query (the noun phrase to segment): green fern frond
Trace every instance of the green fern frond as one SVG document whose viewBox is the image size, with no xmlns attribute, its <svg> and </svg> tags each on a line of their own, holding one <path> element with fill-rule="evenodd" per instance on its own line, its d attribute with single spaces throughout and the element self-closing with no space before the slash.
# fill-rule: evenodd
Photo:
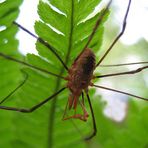
<svg viewBox="0 0 148 148">
<path fill-rule="evenodd" d="M 86 122 L 71 120 L 65 121 L 61 121 L 69 93 L 67 89 L 57 97 L 36 111 L 30 114 L 12 113 L 7 113 L 13 116 L 9 118 L 10 123 L 9 123 L 13 130 L 11 138 L 6 137 L 6 141 L 12 144 L 6 147 L 13 147 L 18 148 L 26 147 L 46 148 L 44 147 L 56 148 L 61 147 L 65 148 L 70 146 L 74 148 L 76 143 L 78 148 L 85 147 L 86 143 L 81 139 L 91 132 L 92 127 L 91 118 Z M 38 7 L 38 13 L 41 19 L 35 23 L 35 30 L 39 37 L 48 42 L 51 46 L 55 48 L 57 53 L 58 53 L 68 66 L 70 66 L 74 60 L 81 51 L 86 43 L 100 14 L 99 12 L 93 17 L 88 20 L 82 21 L 93 12 L 95 8 L 100 2 L 100 0 L 63 0 L 51 0 L 47 3 L 40 1 Z M 60 79 L 29 68 L 23 69 L 29 74 L 29 78 L 23 87 L 11 97 L 8 103 L 12 106 L 28 108 L 48 97 L 61 88 L 66 83 Z M 65 75 L 66 77 L 66 72 L 61 64 L 49 49 L 37 41 L 36 45 L 39 55 L 27 54 L 27 61 L 31 64 L 58 74 Z M 6 26 L 10 26 L 9 34 L 12 28 L 13 34 L 11 38 L 17 42 L 14 37 L 17 31 L 16 27 L 11 23 L 17 16 L 15 11 L 18 11 L 19 0 L 15 3 L 10 1 L 11 4 L 7 4 L 7 10 L 12 4 L 14 13 L 6 12 L 3 16 L 4 20 L 2 21 Z M 16 75 L 8 76 L 10 80 L 14 80 L 18 85 L 18 83 L 22 77 L 19 71 L 20 65 L 6 60 L 3 60 L 0 64 L 4 64 L 4 61 L 10 64 L 14 65 L 14 67 L 9 65 L 6 69 L 10 71 L 8 74 L 17 73 Z M 99 50 L 102 42 L 103 30 L 103 21 L 90 45 L 95 53 Z M 2 78 L 6 89 L 5 93 L 1 97 L 7 96 L 8 90 L 6 86 L 9 81 L 6 77 Z M 17 52 L 12 50 L 3 51 L 12 56 L 17 56 Z M 5 7 L 3 6 L 1 10 L 4 14 Z M 18 42 L 12 47 L 17 48 Z M 12 90 L 16 84 L 8 89 Z M 3 73 L 5 68 L 1 68 Z M 5 47 L 7 46 L 11 47 L 8 43 Z M 8 24 L 11 17 L 12 19 Z M 2 37 L 5 37 L 3 33 Z M 54 7 L 58 9 L 53 9 Z M 7 143 L 3 140 L 5 144 Z"/>
</svg>

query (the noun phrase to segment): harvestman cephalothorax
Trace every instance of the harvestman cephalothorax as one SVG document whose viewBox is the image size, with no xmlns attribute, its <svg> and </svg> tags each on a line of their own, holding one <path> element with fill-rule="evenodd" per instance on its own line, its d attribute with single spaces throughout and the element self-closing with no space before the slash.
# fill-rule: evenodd
<svg viewBox="0 0 148 148">
<path fill-rule="evenodd" d="M 39 42 L 48 48 L 57 58 L 61 63 L 67 72 L 67 76 L 63 76 L 59 75 L 38 67 L 32 65 L 9 56 L 3 53 L 0 53 L 0 56 L 11 61 L 19 63 L 29 67 L 46 73 L 53 76 L 66 80 L 68 84 L 55 93 L 31 108 L 28 109 L 24 108 L 20 108 L 4 106 L 0 106 L 0 109 L 21 112 L 26 113 L 30 113 L 34 111 L 52 99 L 66 89 L 69 89 L 70 94 L 68 98 L 68 100 L 65 111 L 66 113 L 67 107 L 69 110 L 74 109 L 75 113 L 74 115 L 67 117 L 65 117 L 65 112 L 62 120 L 66 120 L 72 118 L 76 118 L 81 120 L 86 121 L 88 117 L 88 114 L 85 107 L 84 100 L 84 93 L 85 93 L 88 100 L 89 105 L 91 113 L 93 124 L 93 130 L 91 134 L 84 139 L 88 140 L 95 136 L 97 132 L 95 118 L 94 114 L 89 95 L 89 91 L 88 87 L 96 87 L 102 89 L 109 90 L 107 91 L 112 91 L 130 96 L 147 101 L 148 98 L 141 97 L 136 95 L 125 92 L 118 90 L 94 84 L 92 81 L 93 79 L 123 75 L 127 75 L 134 74 L 140 72 L 145 69 L 148 68 L 148 66 L 144 66 L 135 70 L 118 73 L 114 73 L 101 75 L 97 76 L 93 75 L 95 69 L 101 66 L 111 67 L 112 66 L 119 66 L 141 64 L 147 64 L 148 62 L 126 63 L 122 64 L 110 65 L 101 65 L 102 62 L 113 48 L 113 47 L 119 39 L 123 34 L 125 30 L 126 26 L 127 17 L 130 9 L 131 1 L 132 0 L 129 0 L 127 8 L 125 14 L 121 31 L 117 36 L 112 43 L 98 62 L 96 60 L 95 55 L 92 48 L 91 50 L 89 47 L 90 43 L 92 40 L 100 24 L 108 10 L 111 4 L 112 0 L 110 0 L 110 1 L 97 20 L 94 26 L 86 44 L 80 53 L 76 58 L 70 68 L 68 67 L 67 66 L 60 56 L 57 54 L 55 49 L 48 43 L 41 38 L 35 35 L 25 28 L 19 24 L 15 22 L 13 22 L 14 24 L 29 34 L 33 37 L 37 39 L 38 43 Z M 26 77 L 25 80 L 6 97 L 0 102 L 1 105 L 4 101 L 5 101 L 18 89 L 25 83 L 28 77 L 28 75 L 23 71 Z M 83 114 L 77 114 L 76 112 L 78 103 L 81 107 L 83 112 Z M 82 101 L 79 100 L 80 96 L 82 96 Z"/>
</svg>

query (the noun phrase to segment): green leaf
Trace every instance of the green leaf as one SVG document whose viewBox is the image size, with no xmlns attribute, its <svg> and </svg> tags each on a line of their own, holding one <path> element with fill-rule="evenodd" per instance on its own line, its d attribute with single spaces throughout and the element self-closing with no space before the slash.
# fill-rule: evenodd
<svg viewBox="0 0 148 148">
<path fill-rule="evenodd" d="M 18 6 L 20 5 L 22 1 L 21 0 L 17 0 L 13 1 L 11 0 L 7 0 L 1 3 L 0 4 L 0 16 L 1 22 L 0 20 L 0 25 L 4 25 L 8 26 L 12 24 L 12 21 L 14 21 L 18 15 L 19 9 L 18 11 Z"/>
<path fill-rule="evenodd" d="M 98 126 L 98 133 L 96 137 L 94 138 L 94 142 L 90 143 L 89 147 L 90 146 L 92 148 L 96 147 L 109 148 L 114 148 L 118 147 L 125 148 L 125 147 L 129 148 L 134 147 L 139 148 L 143 148 L 147 147 L 148 141 L 147 135 L 148 129 L 148 118 L 147 116 L 148 106 L 146 105 L 141 104 L 141 103 L 130 100 L 128 104 L 128 113 L 124 121 L 120 122 L 116 122 L 104 116 L 103 112 L 102 111 L 104 107 L 103 102 L 99 102 L 97 96 L 94 101 L 95 102 L 93 107 L 94 107 L 96 115 Z"/>
<path fill-rule="evenodd" d="M 20 0 L 13 1 L 9 0 L 0 3 L 0 29 L 2 29 L 0 32 L 0 52 L 10 55 L 17 58 L 21 58 L 20 57 L 17 50 L 18 45 L 18 41 L 14 38 L 18 30 L 16 26 L 12 25 L 12 21 L 14 21 L 17 17 L 19 12 L 18 8 L 22 1 Z M 0 58 L 0 100 L 1 100 L 6 96 L 20 83 L 22 76 L 21 77 L 20 66 L 17 64 L 9 61 L 1 57 Z M 0 143 L 0 147 L 4 147 L 8 148 L 12 147 L 12 146 L 11 142 L 15 139 L 15 135 L 14 133 L 15 129 L 14 118 L 15 115 L 11 112 L 6 112 L 1 110 L 0 113 L 0 122 L 1 120 L 0 127 L 1 138 Z M 11 101 L 14 98 L 10 98 Z"/>
<path fill-rule="evenodd" d="M 99 13 L 94 17 L 82 23 L 79 23 L 82 21 L 89 15 L 91 14 L 100 1 L 87 1 L 86 3 L 91 6 L 82 8 L 83 2 L 65 0 L 61 1 L 50 1 L 51 5 L 47 3 L 40 1 L 38 8 L 38 12 L 41 20 L 35 23 L 35 28 L 37 33 L 43 40 L 47 41 L 50 45 L 56 49 L 56 51 L 68 65 L 71 65 L 74 60 L 83 48 L 87 41 L 88 37 L 91 33 L 93 29 L 94 25 L 100 14 Z M 50 147 L 67 147 L 72 144 L 77 143 L 77 147 L 85 147 L 85 143 L 81 140 L 81 136 L 77 129 L 77 128 L 85 135 L 92 131 L 92 127 L 88 124 L 91 124 L 91 119 L 86 123 L 79 121 L 64 121 L 66 122 L 61 121 L 63 114 L 67 101 L 69 93 L 68 91 L 63 91 L 57 98 L 50 102 L 51 104 L 51 109 L 43 112 L 50 112 L 49 122 L 45 124 L 48 125 L 48 132 L 46 132 L 47 142 Z M 50 67 L 54 67 L 51 72 L 57 73 L 61 75 L 65 75 L 66 74 L 63 67 L 56 57 L 51 53 L 51 51 L 39 43 L 37 43 L 37 49 L 40 55 L 46 59 Z M 51 81 L 50 75 L 45 84 L 44 82 L 44 87 L 46 87 L 46 83 L 50 84 L 48 88 L 49 91 L 48 96 L 58 90 L 62 87 L 64 82 L 58 78 Z M 102 23 L 94 38 L 91 45 L 96 43 L 93 48 L 94 52 L 99 49 L 101 45 L 103 32 L 103 28 Z M 39 61 L 36 59 L 29 61 L 32 63 L 30 64 L 35 64 Z M 52 5 L 58 9 L 59 13 L 50 6 Z M 74 128 L 74 122 L 76 126 L 78 125 L 80 127 Z M 81 13 L 83 10 L 83 16 Z M 54 31 L 52 27 L 54 27 Z"/>
<path fill-rule="evenodd" d="M 91 118 L 89 118 L 88 122 L 85 122 L 74 120 L 61 121 L 68 98 L 69 92 L 70 91 L 66 90 L 51 101 L 34 112 L 29 114 L 24 114 L 15 112 L 1 111 L 0 115 L 3 115 L 3 123 L 1 127 L 5 137 L 0 144 L 0 146 L 11 148 L 10 147 L 18 148 L 23 147 L 31 148 L 36 147 L 44 148 L 47 147 L 53 148 L 64 147 L 75 147 L 76 143 L 78 148 L 82 148 L 86 146 L 86 143 L 81 139 L 91 132 L 92 128 Z M 66 64 L 70 66 L 74 60 L 81 51 L 86 43 L 100 14 L 99 12 L 92 18 L 84 22 L 83 20 L 89 15 L 91 14 L 100 1 L 94 0 L 81 1 L 71 0 L 73 1 L 65 0 L 51 0 L 50 4 L 40 1 L 38 7 L 38 12 L 41 20 L 35 23 L 35 28 L 37 35 L 50 44 L 65 62 Z M 1 91 L 0 97 L 3 98 L 15 88 L 23 80 L 23 76 L 19 70 L 23 67 L 29 76 L 29 77 L 26 83 L 12 96 L 9 99 L 4 105 L 13 106 L 20 108 L 29 108 L 50 96 L 51 95 L 62 87 L 66 85 L 65 81 L 30 68 L 25 68 L 21 65 L 1 58 L 1 67 L 0 76 L 2 80 L 0 85 Z M 20 1 L 13 2 L 11 1 L 7 1 L 1 4 L 3 9 L 1 9 L 3 14 L 1 19 L 2 21 L 2 25 L 9 26 L 2 32 L 1 36 L 3 40 L 1 43 L 1 51 L 9 55 L 20 59 L 21 57 L 16 50 L 18 43 L 14 38 L 17 31 L 16 26 L 12 25 L 12 21 L 17 17 Z M 26 61 L 33 65 L 60 75 L 66 75 L 67 74 L 63 67 L 53 53 L 43 45 L 37 41 L 36 46 L 39 56 L 28 54 Z M 95 53 L 100 49 L 103 33 L 103 21 L 90 45 L 93 49 Z M 4 13 L 7 7 L 13 11 L 11 11 Z M 53 7 L 57 7 L 58 11 L 53 9 Z M 9 42 L 5 43 L 6 37 Z M 8 125 L 4 123 L 8 120 Z M 91 94 L 91 97 L 94 93 L 94 90 Z M 6 62 L 8 66 L 4 66 Z M 14 80 L 14 84 L 10 81 Z"/>
</svg>

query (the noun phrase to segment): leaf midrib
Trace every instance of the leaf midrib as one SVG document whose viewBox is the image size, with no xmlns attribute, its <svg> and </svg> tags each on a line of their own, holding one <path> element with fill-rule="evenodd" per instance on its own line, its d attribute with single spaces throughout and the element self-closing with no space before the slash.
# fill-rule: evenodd
<svg viewBox="0 0 148 148">
<path fill-rule="evenodd" d="M 49 124 L 48 128 L 49 126 L 48 130 L 49 134 L 48 132 L 48 147 L 49 148 L 49 147 L 52 148 L 53 144 L 53 140 L 54 126 L 55 113 L 56 105 L 57 100 L 58 96 L 57 97 L 56 96 L 52 102 L 49 116 Z M 71 5 L 71 11 L 70 28 L 69 43 L 66 56 L 65 60 L 65 64 L 68 65 L 68 62 L 69 60 L 72 47 L 72 42 L 73 26 L 74 24 L 73 23 L 74 17 L 73 19 L 74 15 L 74 1 L 72 0 Z M 61 79 L 59 78 L 57 78 L 55 90 L 55 92 L 57 92 L 61 84 Z M 63 66 L 60 71 L 59 75 L 63 75 L 63 74 L 65 70 L 65 69 Z"/>
</svg>

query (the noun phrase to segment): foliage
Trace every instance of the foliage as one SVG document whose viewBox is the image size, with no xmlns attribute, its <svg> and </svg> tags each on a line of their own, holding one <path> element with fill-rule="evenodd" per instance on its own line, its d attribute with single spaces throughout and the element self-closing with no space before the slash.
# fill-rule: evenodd
<svg viewBox="0 0 148 148">
<path fill-rule="evenodd" d="M 21 0 L 11 1 L 12 0 L 8 0 L 0 4 L 0 30 L 1 28 L 0 35 L 0 52 L 3 52 L 12 56 L 16 56 L 19 59 L 17 51 L 18 42 L 14 37 L 18 30 L 17 27 L 12 25 L 12 21 L 17 18 L 19 12 L 18 8 L 21 3 Z M 15 88 L 18 84 L 21 77 L 19 70 L 19 65 L 3 59 L 1 57 L 0 60 L 0 96 L 1 100 L 3 98 L 11 92 L 13 88 Z M 13 114 L 7 112 L 1 111 L 0 114 L 0 122 L 1 120 L 0 127 L 1 138 L 0 143 L 0 147 L 11 147 L 11 143 L 14 139 L 14 136 L 13 136 L 15 128 L 14 125 L 14 118 Z"/>
<path fill-rule="evenodd" d="M 96 111 L 97 115 L 98 129 L 98 134 L 94 140 L 94 143 L 91 143 L 90 147 L 95 148 L 95 147 L 108 148 L 119 148 L 117 147 L 126 148 L 124 147 L 129 148 L 133 147 L 138 148 L 146 148 L 148 145 L 148 139 L 147 135 L 148 131 L 148 119 L 147 114 L 148 110 L 148 106 L 140 101 L 134 101 L 130 100 L 128 103 L 128 107 L 127 114 L 126 118 L 121 122 L 116 122 L 109 119 L 105 117 L 102 113 L 102 107 L 98 108 L 98 105 L 101 106 L 103 105 L 100 103 L 96 103 L 94 107 Z"/>
<path fill-rule="evenodd" d="M 103 106 L 102 102 L 98 100 L 98 96 L 94 98 L 94 90 L 91 90 L 90 93 L 97 121 L 98 133 L 96 137 L 92 141 L 85 143 L 81 138 L 88 134 L 92 129 L 91 117 L 88 122 L 84 122 L 75 120 L 61 121 L 66 104 L 69 92 L 67 91 L 62 92 L 60 95 L 36 111 L 30 114 L 25 114 L 0 110 L 0 116 L 1 122 L 0 131 L 1 135 L 0 146 L 7 148 L 34 148 L 60 148 L 75 147 L 76 144 L 78 148 L 89 146 L 95 148 L 99 146 L 104 148 L 117 147 L 127 147 L 140 146 L 143 148 L 148 141 L 146 137 L 146 131 L 143 126 L 147 127 L 147 123 L 146 112 L 148 108 L 144 107 L 138 110 L 139 105 L 130 102 L 131 109 L 125 122 L 119 125 L 114 123 L 102 114 Z M 88 15 L 92 13 L 96 6 L 99 4 L 100 0 L 79 0 L 81 1 L 73 0 L 50 0 L 50 4 L 40 1 L 38 7 L 38 13 L 41 20 L 35 23 L 35 29 L 37 34 L 55 48 L 57 53 L 61 56 L 64 61 L 70 66 L 78 54 L 84 46 L 100 13 L 98 13 L 90 19 L 84 22 L 82 22 Z M 29 108 L 30 107 L 51 95 L 65 85 L 64 81 L 60 79 L 32 69 L 28 68 L 16 63 L 0 58 L 0 100 L 8 94 L 21 83 L 25 76 L 20 71 L 20 69 L 24 69 L 28 73 L 29 77 L 26 83 L 3 105 Z M 6 29 L 0 32 L 0 51 L 19 59 L 24 59 L 17 51 L 18 41 L 14 38 L 17 31 L 17 27 L 11 23 L 15 20 L 18 14 L 18 8 L 21 3 L 21 0 L 11 1 L 12 0 L 7 0 L 0 4 L 0 26 L 6 26 Z M 25 58 L 25 61 L 31 64 L 60 75 L 67 75 L 63 67 L 54 55 L 43 45 L 38 42 L 37 41 L 36 46 L 39 56 L 31 54 L 28 54 Z M 100 49 L 103 33 L 103 21 L 93 40 L 90 45 L 95 53 Z M 142 124 L 134 125 L 135 122 L 142 122 L 144 126 Z M 139 140 L 139 135 L 144 136 L 143 140 Z M 60 12 L 56 10 L 52 9 L 51 5 L 57 8 Z M 58 33 L 51 28 L 53 27 L 61 33 Z M 132 137 L 126 140 L 128 136 Z M 137 134 L 132 135 L 133 132 Z"/>
<path fill-rule="evenodd" d="M 79 121 L 75 121 L 71 120 L 63 122 L 61 120 L 65 106 L 68 96 L 68 91 L 65 91 L 52 101 L 33 113 L 29 114 L 13 113 L 5 111 L 0 111 L 6 116 L 9 120 L 8 122 L 11 126 L 12 130 L 12 134 L 10 138 L 6 137 L 3 141 L 4 145 L 7 143 L 12 143 L 11 147 L 54 147 L 65 147 L 72 144 L 77 143 L 77 147 L 85 147 L 85 143 L 81 140 L 81 136 L 77 128 L 79 128 L 84 135 L 90 131 L 89 123 L 84 123 Z M 67 64 L 71 64 L 74 59 L 84 46 L 100 13 L 99 13 L 94 17 L 85 22 L 81 23 L 80 22 L 93 12 L 94 8 L 98 5 L 99 1 L 79 1 L 58 1 L 54 0 L 50 1 L 52 5 L 58 8 L 63 13 L 58 13 L 54 10 L 48 4 L 41 1 L 38 6 L 38 11 L 41 21 L 36 22 L 35 27 L 37 34 L 55 48 L 57 53 L 62 56 L 62 59 L 65 60 L 67 55 Z M 35 104 L 51 95 L 56 91 L 60 89 L 64 82 L 52 76 L 33 70 L 29 68 L 25 68 L 25 70 L 28 74 L 29 78 L 23 87 L 16 92 L 9 100 L 5 105 L 10 104 L 11 106 L 24 107 L 30 107 Z M 27 54 L 27 62 L 42 68 L 46 69 L 55 73 L 65 74 L 63 67 L 56 58 L 49 50 L 39 43 L 37 42 L 36 46 L 40 56 L 38 56 L 31 54 Z M 1 74 L 2 72 L 1 79 L 5 69 L 4 66 L 4 62 L 8 62 L 8 66 L 6 67 L 7 71 L 10 70 L 9 75 L 13 71 L 18 74 L 11 76 L 5 76 L 10 79 L 3 78 L 5 85 L 1 85 L 1 90 L 3 93 L 5 89 L 5 93 L 1 94 L 1 98 L 3 98 L 12 90 L 23 80 L 23 76 L 19 70 L 20 65 L 6 60 L 1 58 Z M 102 40 L 102 35 L 103 29 L 102 25 L 101 25 L 94 38 L 90 46 L 94 46 L 94 50 L 96 50 L 100 47 Z M 10 133 L 8 126 L 5 126 L 5 118 L 3 118 L 4 123 L 1 127 L 4 133 L 6 128 L 8 128 L 8 133 Z M 53 27 L 62 32 L 62 35 L 55 32 L 49 25 Z M 13 54 L 6 52 L 7 54 L 15 57 L 17 55 L 13 55 L 16 51 L 9 49 Z M 16 83 L 8 89 L 9 83 L 10 84 L 12 80 Z M 12 47 L 12 43 L 11 45 L 7 43 L 1 52 L 5 50 L 6 46 Z M 15 25 L 11 25 L 11 29 L 16 29 Z M 0 5 L 4 9 L 5 2 Z M 7 114 L 11 114 L 11 118 L 7 116 Z M 16 49 L 17 44 L 12 48 Z M 11 2 L 7 1 L 7 6 Z M 13 40 L 15 40 L 14 37 L 15 34 L 13 34 Z M 7 28 L 5 31 L 10 32 Z M 11 24 L 15 18 L 9 23 Z M 87 3 L 86 7 L 83 6 Z M 4 35 L 1 36 L 5 39 Z M 79 127 L 76 127 L 78 123 Z M 5 16 L 2 17 L 5 19 Z"/>
</svg>

